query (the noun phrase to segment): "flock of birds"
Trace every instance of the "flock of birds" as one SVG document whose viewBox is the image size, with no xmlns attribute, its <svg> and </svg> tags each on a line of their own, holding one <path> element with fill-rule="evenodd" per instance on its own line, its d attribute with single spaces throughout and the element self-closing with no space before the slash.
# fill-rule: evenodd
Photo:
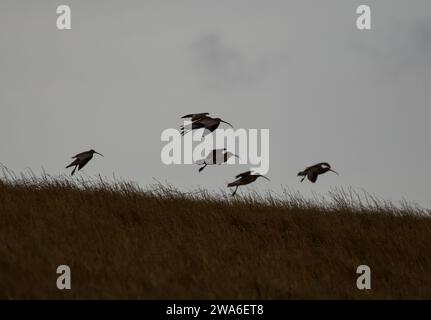
<svg viewBox="0 0 431 320">
<path fill-rule="evenodd" d="M 181 135 L 184 135 L 193 130 L 204 129 L 209 131 L 210 133 L 216 130 L 222 122 L 227 124 L 233 128 L 231 124 L 219 118 L 213 118 L 209 116 L 209 113 L 197 113 L 183 116 L 182 119 L 190 118 L 191 123 L 185 126 L 181 126 Z M 208 165 L 219 165 L 228 161 L 229 158 L 234 157 L 240 158 L 239 157 L 223 148 L 224 149 L 215 149 L 211 151 L 205 159 L 199 160 L 195 163 L 203 166 L 199 168 L 199 173 Z M 301 183 L 306 178 L 314 184 L 317 180 L 318 176 L 329 171 L 336 173 L 338 176 L 338 173 L 332 169 L 329 163 L 326 162 L 322 162 L 308 167 L 298 173 L 297 176 L 302 176 Z M 247 185 L 255 181 L 260 177 L 262 177 L 270 181 L 266 176 L 250 171 L 246 171 L 235 176 L 236 180 L 226 185 L 230 188 L 235 187 L 232 196 L 236 194 L 239 186 Z M 70 175 L 75 174 L 76 169 L 81 170 L 93 157 L 95 153 L 103 157 L 103 155 L 92 149 L 91 150 L 80 153 L 71 158 L 76 159 L 65 168 L 75 167 L 74 168 Z"/>
</svg>

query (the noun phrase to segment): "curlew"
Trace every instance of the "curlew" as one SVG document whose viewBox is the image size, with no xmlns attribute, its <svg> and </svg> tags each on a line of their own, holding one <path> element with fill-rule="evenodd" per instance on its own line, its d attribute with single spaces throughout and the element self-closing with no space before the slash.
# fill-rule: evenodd
<svg viewBox="0 0 431 320">
<path fill-rule="evenodd" d="M 250 171 L 247 171 L 236 176 L 235 178 L 239 178 L 236 181 L 232 182 L 227 185 L 229 187 L 236 187 L 232 195 L 233 196 L 235 195 L 239 186 L 249 184 L 255 181 L 258 177 L 262 177 L 270 181 L 270 179 L 269 179 L 263 175 L 258 174 L 254 174 Z"/>
<path fill-rule="evenodd" d="M 80 153 L 72 157 L 72 158 L 76 159 L 75 160 L 65 168 L 73 167 L 74 166 L 75 167 L 72 172 L 71 175 L 73 175 L 74 174 L 76 169 L 78 168 L 78 171 L 82 169 L 93 157 L 94 153 L 101 155 L 103 158 L 103 155 L 99 153 L 92 149 L 91 150 Z"/>
<path fill-rule="evenodd" d="M 184 135 L 193 130 L 204 128 L 210 132 L 212 132 L 217 129 L 221 122 L 225 123 L 232 127 L 233 129 L 233 126 L 229 123 L 219 118 L 213 118 L 209 116 L 208 117 L 209 113 L 198 113 L 194 114 L 191 114 L 183 116 L 182 119 L 189 118 L 191 118 L 191 123 L 187 125 L 182 125 L 181 128 L 181 135 Z"/>
<path fill-rule="evenodd" d="M 233 156 L 239 158 L 237 155 L 232 153 L 228 151 L 226 151 L 226 147 L 222 149 L 215 149 L 209 152 L 209 153 L 205 159 L 202 159 L 195 162 L 198 165 L 203 165 L 200 169 L 199 167 L 199 172 L 201 172 L 208 165 L 219 165 L 228 161 L 229 158 Z"/>
<path fill-rule="evenodd" d="M 320 175 L 329 171 L 336 173 L 338 175 L 337 171 L 332 170 L 330 165 L 326 162 L 322 162 L 306 168 L 305 170 L 298 173 L 297 176 L 303 176 L 302 180 L 301 178 L 301 183 L 307 177 L 310 182 L 314 183 L 317 181 L 318 175 Z"/>
</svg>

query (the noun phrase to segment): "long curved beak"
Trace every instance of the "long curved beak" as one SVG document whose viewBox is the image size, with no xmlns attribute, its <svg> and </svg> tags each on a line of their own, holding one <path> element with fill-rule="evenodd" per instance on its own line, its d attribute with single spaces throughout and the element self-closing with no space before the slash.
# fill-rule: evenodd
<svg viewBox="0 0 431 320">
<path fill-rule="evenodd" d="M 331 169 L 330 170 L 330 171 L 335 173 L 335 174 L 339 175 L 339 173 Z"/>
<path fill-rule="evenodd" d="M 239 159 L 241 157 L 237 156 L 239 155 L 233 154 L 233 156 L 238 158 Z"/>
<path fill-rule="evenodd" d="M 259 175 L 262 177 L 269 181 L 270 181 L 270 179 L 263 175 Z"/>
<path fill-rule="evenodd" d="M 219 120 L 222 122 L 227 124 L 233 128 L 233 126 L 229 123 L 223 120 Z"/>
<path fill-rule="evenodd" d="M 103 155 L 95 151 L 95 153 L 101 155 L 103 158 L 104 156 Z"/>
</svg>

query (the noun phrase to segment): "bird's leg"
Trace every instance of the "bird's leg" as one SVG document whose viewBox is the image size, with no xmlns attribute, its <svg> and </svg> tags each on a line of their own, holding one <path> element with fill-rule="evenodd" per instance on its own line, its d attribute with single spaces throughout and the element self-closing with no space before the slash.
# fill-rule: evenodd
<svg viewBox="0 0 431 320">
<path fill-rule="evenodd" d="M 207 165 L 206 161 L 205 163 L 204 161 L 204 166 L 199 169 L 199 172 L 201 172 Z"/>
<path fill-rule="evenodd" d="M 235 195 L 237 191 L 238 187 L 237 185 L 233 193 L 232 192 L 232 196 L 236 196 Z"/>
</svg>

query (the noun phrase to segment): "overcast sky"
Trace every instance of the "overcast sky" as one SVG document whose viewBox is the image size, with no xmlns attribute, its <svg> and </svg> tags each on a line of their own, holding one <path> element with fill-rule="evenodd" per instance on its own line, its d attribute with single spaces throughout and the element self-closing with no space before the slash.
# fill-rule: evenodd
<svg viewBox="0 0 431 320">
<path fill-rule="evenodd" d="M 187 190 L 197 186 L 216 189 L 233 180 L 234 175 L 248 169 L 247 165 L 208 167 L 201 174 L 194 165 L 165 166 L 159 156 L 163 145 L 160 138 L 163 129 L 179 127 L 181 115 L 196 112 L 209 112 L 228 121 L 238 128 L 270 128 L 270 182 L 262 179 L 253 184 L 257 190 L 280 190 L 281 185 L 309 194 L 316 192 L 324 194 L 333 186 L 362 188 L 391 200 L 408 199 L 431 208 L 430 127 L 428 123 L 431 115 L 431 0 L 327 1 L 249 0 L 59 1 L 1 0 L 0 5 L 0 162 L 16 172 L 31 168 L 38 173 L 43 168 L 50 174 L 68 173 L 65 167 L 76 153 L 93 148 L 104 154 L 106 158 L 95 158 L 81 171 L 91 176 L 99 174 L 134 180 L 144 186 L 154 182 L 153 177 Z M 316 184 L 300 183 L 296 173 L 306 166 L 327 160 L 340 175 L 327 174 L 320 177 Z M 356 30 L 356 6 L 367 3 L 372 8 L 372 31 Z M 56 7 L 61 4 L 69 4 L 72 11 L 72 31 L 59 31 L 56 27 Z"/>
</svg>

